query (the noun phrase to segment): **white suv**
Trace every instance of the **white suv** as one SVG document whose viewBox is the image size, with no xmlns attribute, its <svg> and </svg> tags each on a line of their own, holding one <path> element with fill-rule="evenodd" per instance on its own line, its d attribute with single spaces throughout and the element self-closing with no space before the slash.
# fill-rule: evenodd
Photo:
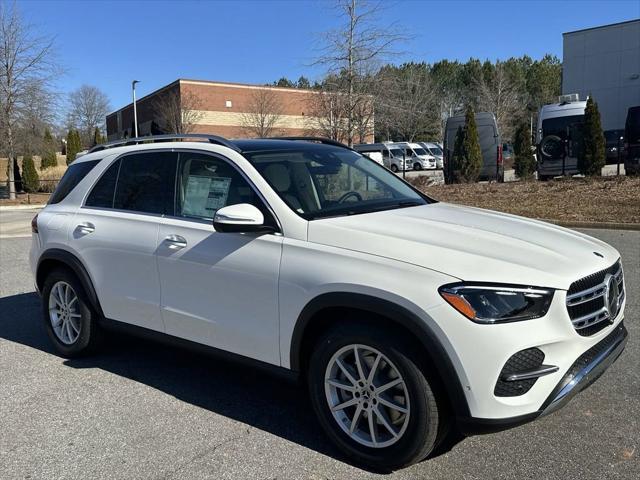
<svg viewBox="0 0 640 480">
<path fill-rule="evenodd" d="M 359 462 L 379 468 L 400 468 L 425 458 L 453 427 L 467 433 L 495 430 L 517 425 L 558 408 L 606 369 L 622 352 L 627 338 L 623 322 L 625 291 L 619 253 L 607 244 L 574 231 L 510 215 L 436 202 L 420 193 L 379 164 L 338 143 L 322 139 L 262 139 L 230 141 L 217 137 L 188 136 L 153 137 L 98 147 L 72 164 L 46 207 L 34 218 L 31 262 L 38 289 L 43 299 L 43 318 L 51 340 L 62 356 L 82 355 L 98 344 L 102 328 L 123 329 L 252 360 L 306 380 L 314 409 L 327 434 L 345 452 Z"/>
</svg>

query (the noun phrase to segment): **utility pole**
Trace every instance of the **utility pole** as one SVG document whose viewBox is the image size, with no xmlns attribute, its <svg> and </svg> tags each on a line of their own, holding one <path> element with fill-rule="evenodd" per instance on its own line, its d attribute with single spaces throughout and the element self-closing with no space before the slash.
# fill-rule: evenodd
<svg viewBox="0 0 640 480">
<path fill-rule="evenodd" d="M 134 138 L 138 138 L 138 130 L 137 109 L 136 100 L 135 85 L 140 82 L 137 80 L 133 80 L 132 83 L 132 93 L 133 101 L 134 123 Z"/>
</svg>

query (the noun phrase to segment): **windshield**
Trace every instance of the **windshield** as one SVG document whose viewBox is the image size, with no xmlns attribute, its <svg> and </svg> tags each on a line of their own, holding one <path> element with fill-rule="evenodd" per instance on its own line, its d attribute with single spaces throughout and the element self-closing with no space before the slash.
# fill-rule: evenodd
<svg viewBox="0 0 640 480">
<path fill-rule="evenodd" d="M 421 156 L 425 156 L 429 154 L 422 148 L 414 148 L 413 151 L 414 151 L 416 155 Z"/>
<path fill-rule="evenodd" d="M 434 147 L 429 147 L 430 152 L 434 155 L 437 156 L 443 156 L 443 151 L 437 146 L 432 146 Z"/>
<path fill-rule="evenodd" d="M 326 217 L 359 214 L 405 207 L 423 205 L 430 203 L 428 199 L 420 194 L 388 170 L 375 162 L 351 150 L 312 145 L 296 150 L 265 151 L 243 154 L 247 158 L 288 206 L 303 218 L 310 220 Z"/>
</svg>

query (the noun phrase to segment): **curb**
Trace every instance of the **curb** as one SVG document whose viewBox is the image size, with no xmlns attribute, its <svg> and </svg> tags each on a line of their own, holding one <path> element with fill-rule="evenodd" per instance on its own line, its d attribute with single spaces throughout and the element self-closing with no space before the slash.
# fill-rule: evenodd
<svg viewBox="0 0 640 480">
<path fill-rule="evenodd" d="M 602 229 L 619 230 L 640 231 L 640 223 L 627 223 L 605 222 L 574 221 L 562 221 L 546 219 L 538 219 L 538 220 L 568 228 L 579 228 Z"/>
<path fill-rule="evenodd" d="M 37 204 L 32 205 L 4 205 L 0 206 L 0 211 L 26 210 L 30 210 L 41 209 L 45 207 L 47 205 L 43 204 Z"/>
</svg>

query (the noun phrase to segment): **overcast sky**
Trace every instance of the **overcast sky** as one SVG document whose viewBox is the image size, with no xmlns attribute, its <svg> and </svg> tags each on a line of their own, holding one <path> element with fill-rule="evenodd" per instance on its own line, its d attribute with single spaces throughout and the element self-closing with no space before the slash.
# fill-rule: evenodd
<svg viewBox="0 0 640 480">
<path fill-rule="evenodd" d="M 67 92 L 85 83 L 97 86 L 108 94 L 113 110 L 130 101 L 130 83 L 133 78 L 141 81 L 137 88 L 141 96 L 178 78 L 187 78 L 252 83 L 272 82 L 283 76 L 296 80 L 301 74 L 313 79 L 321 77 L 322 71 L 311 65 L 321 33 L 335 26 L 338 21 L 331 1 L 278 0 L 228 1 L 90 1 L 18 0 L 18 6 L 25 17 L 39 32 L 55 36 L 59 57 L 67 72 L 58 85 L 61 92 Z M 407 53 L 392 60 L 397 64 L 407 60 L 432 62 L 445 58 L 465 61 L 470 57 L 500 59 L 527 54 L 537 59 L 549 52 L 562 58 L 562 32 L 640 18 L 640 0 L 578 1 L 415 1 L 391 1 L 380 21 L 381 28 L 396 28 L 411 39 L 400 48 Z"/>
</svg>

